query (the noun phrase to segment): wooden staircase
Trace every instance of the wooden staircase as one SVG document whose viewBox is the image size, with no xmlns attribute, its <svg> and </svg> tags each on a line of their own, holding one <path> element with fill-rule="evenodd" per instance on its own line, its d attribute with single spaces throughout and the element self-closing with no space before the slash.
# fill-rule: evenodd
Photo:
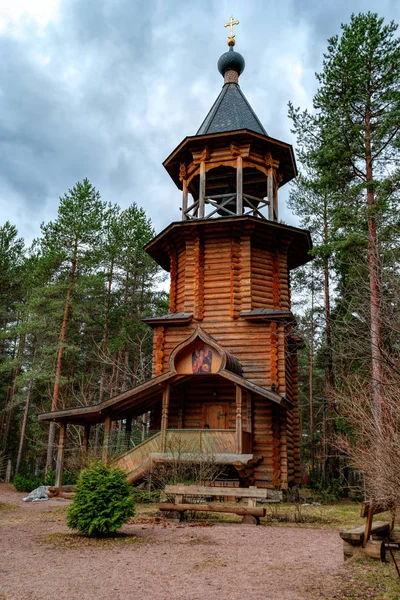
<svg viewBox="0 0 400 600">
<path fill-rule="evenodd" d="M 161 446 L 161 432 L 159 432 L 154 435 L 135 447 L 131 449 L 119 457 L 114 462 L 114 466 L 118 466 L 127 473 L 127 479 L 129 482 L 133 482 L 143 476 L 150 467 L 152 460 L 150 454 L 160 452 Z"/>
</svg>

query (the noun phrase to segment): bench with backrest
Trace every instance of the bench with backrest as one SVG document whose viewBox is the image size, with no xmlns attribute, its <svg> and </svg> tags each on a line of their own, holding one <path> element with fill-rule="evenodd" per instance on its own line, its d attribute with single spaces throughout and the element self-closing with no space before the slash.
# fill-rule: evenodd
<svg viewBox="0 0 400 600">
<path fill-rule="evenodd" d="M 360 517 L 366 518 L 365 524 L 361 526 L 347 530 L 341 531 L 340 535 L 343 540 L 344 553 L 345 557 L 351 556 L 362 547 L 364 553 L 374 558 L 383 558 L 384 552 L 384 545 L 382 540 L 389 537 L 394 525 L 395 515 L 395 505 L 393 501 L 389 499 L 365 501 L 361 505 Z M 374 515 L 382 513 L 390 510 L 390 521 L 373 521 Z M 370 540 L 371 536 L 381 539 Z"/>
<path fill-rule="evenodd" d="M 160 510 L 168 512 L 169 519 L 180 520 L 183 515 L 186 511 L 217 512 L 231 513 L 243 516 L 242 522 L 249 524 L 258 524 L 260 517 L 264 517 L 266 512 L 265 508 L 256 506 L 257 499 L 267 501 L 270 491 L 254 487 L 244 488 L 225 488 L 211 486 L 189 485 L 167 485 L 164 491 L 167 501 L 161 502 L 159 506 Z M 236 500 L 243 500 L 247 501 L 247 507 L 240 503 L 234 506 L 228 505 L 222 502 L 206 503 L 206 498 L 220 498 L 228 495 Z"/>
</svg>

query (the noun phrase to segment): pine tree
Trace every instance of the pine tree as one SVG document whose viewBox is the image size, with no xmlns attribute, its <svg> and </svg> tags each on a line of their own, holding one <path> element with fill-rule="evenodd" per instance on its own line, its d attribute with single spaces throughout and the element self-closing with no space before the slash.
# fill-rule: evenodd
<svg viewBox="0 0 400 600">
<path fill-rule="evenodd" d="M 104 213 L 106 206 L 101 200 L 99 192 L 90 184 L 88 180 L 84 178 L 83 183 L 79 182 L 60 199 L 57 220 L 42 226 L 42 236 L 41 244 L 44 252 L 55 254 L 59 261 L 59 266 L 61 285 L 64 289 L 63 314 L 60 326 L 59 338 L 51 406 L 51 410 L 56 410 L 58 406 L 63 372 L 63 359 L 67 341 L 67 333 L 73 296 L 76 288 L 76 278 L 92 273 L 99 248 Z M 55 426 L 51 422 L 49 432 L 46 468 L 51 467 L 55 432 Z"/>
<path fill-rule="evenodd" d="M 352 15 L 350 25 L 342 25 L 342 35 L 332 37 L 328 42 L 328 52 L 324 55 L 323 72 L 317 76 L 320 86 L 314 100 L 314 107 L 319 113 L 330 149 L 331 164 L 325 167 L 333 174 L 339 165 L 347 165 L 353 173 L 353 188 L 365 202 L 367 227 L 370 312 L 371 367 L 371 394 L 378 415 L 381 409 L 382 357 L 382 336 L 380 314 L 382 303 L 379 239 L 379 221 L 383 218 L 388 201 L 383 184 L 390 173 L 390 165 L 397 154 L 396 144 L 400 128 L 400 40 L 394 36 L 398 26 L 394 22 L 384 25 L 384 20 L 369 12 L 365 14 Z"/>
</svg>

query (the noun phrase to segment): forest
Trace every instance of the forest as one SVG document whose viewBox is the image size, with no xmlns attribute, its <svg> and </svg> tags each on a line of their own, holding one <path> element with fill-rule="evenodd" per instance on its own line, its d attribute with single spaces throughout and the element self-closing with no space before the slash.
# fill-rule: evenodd
<svg viewBox="0 0 400 600">
<path fill-rule="evenodd" d="M 28 249 L 13 224 L 6 222 L 0 229 L 0 285 L 1 289 L 0 328 L 0 386 L 1 468 L 4 473 L 6 460 L 12 459 L 14 474 L 39 475 L 45 467 L 51 468 L 54 450 L 54 428 L 47 434 L 37 421 L 37 413 L 72 406 L 93 404 L 134 386 L 151 377 L 152 331 L 140 321 L 143 317 L 167 312 L 167 294 L 159 289 L 163 279 L 158 267 L 144 251 L 143 246 L 156 234 L 144 211 L 135 204 L 124 210 L 102 201 L 99 193 L 87 179 L 76 184 L 60 200 L 56 220 L 41 225 L 41 234 Z M 71 443 L 81 444 L 78 428 Z"/>
<path fill-rule="evenodd" d="M 400 182 L 400 43 L 395 22 L 387 23 L 371 12 L 354 16 L 328 43 L 311 111 L 288 103 L 300 174 L 290 192 L 289 205 L 303 227 L 312 231 L 314 261 L 295 271 L 291 281 L 293 308 L 305 347 L 299 354 L 303 438 L 302 450 L 305 479 L 323 488 L 354 484 L 359 473 L 370 494 L 383 492 L 400 500 L 400 229 L 399 206 Z M 151 376 L 151 331 L 140 319 L 168 312 L 167 294 L 161 290 L 162 273 L 142 248 L 155 234 L 145 211 L 134 204 L 125 210 L 102 201 L 99 193 L 88 180 L 76 183 L 60 200 L 56 220 L 42 224 L 40 236 L 28 248 L 13 224 L 6 221 L 0 228 L 0 478 L 11 458 L 13 473 L 38 474 L 53 464 L 54 429 L 47 433 L 38 423 L 37 414 L 58 408 L 96 403 L 141 383 Z M 80 445 L 80 431 L 70 428 L 74 444 Z"/>
</svg>

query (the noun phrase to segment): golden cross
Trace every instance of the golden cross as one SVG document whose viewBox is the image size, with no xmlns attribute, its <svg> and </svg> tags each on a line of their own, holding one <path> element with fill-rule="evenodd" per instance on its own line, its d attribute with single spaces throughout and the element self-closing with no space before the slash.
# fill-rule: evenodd
<svg viewBox="0 0 400 600">
<path fill-rule="evenodd" d="M 239 24 L 239 22 L 238 20 L 234 20 L 233 16 L 231 16 L 229 22 L 224 24 L 224 27 L 230 27 L 230 38 L 234 38 L 235 37 L 233 34 L 233 26 Z"/>
</svg>

